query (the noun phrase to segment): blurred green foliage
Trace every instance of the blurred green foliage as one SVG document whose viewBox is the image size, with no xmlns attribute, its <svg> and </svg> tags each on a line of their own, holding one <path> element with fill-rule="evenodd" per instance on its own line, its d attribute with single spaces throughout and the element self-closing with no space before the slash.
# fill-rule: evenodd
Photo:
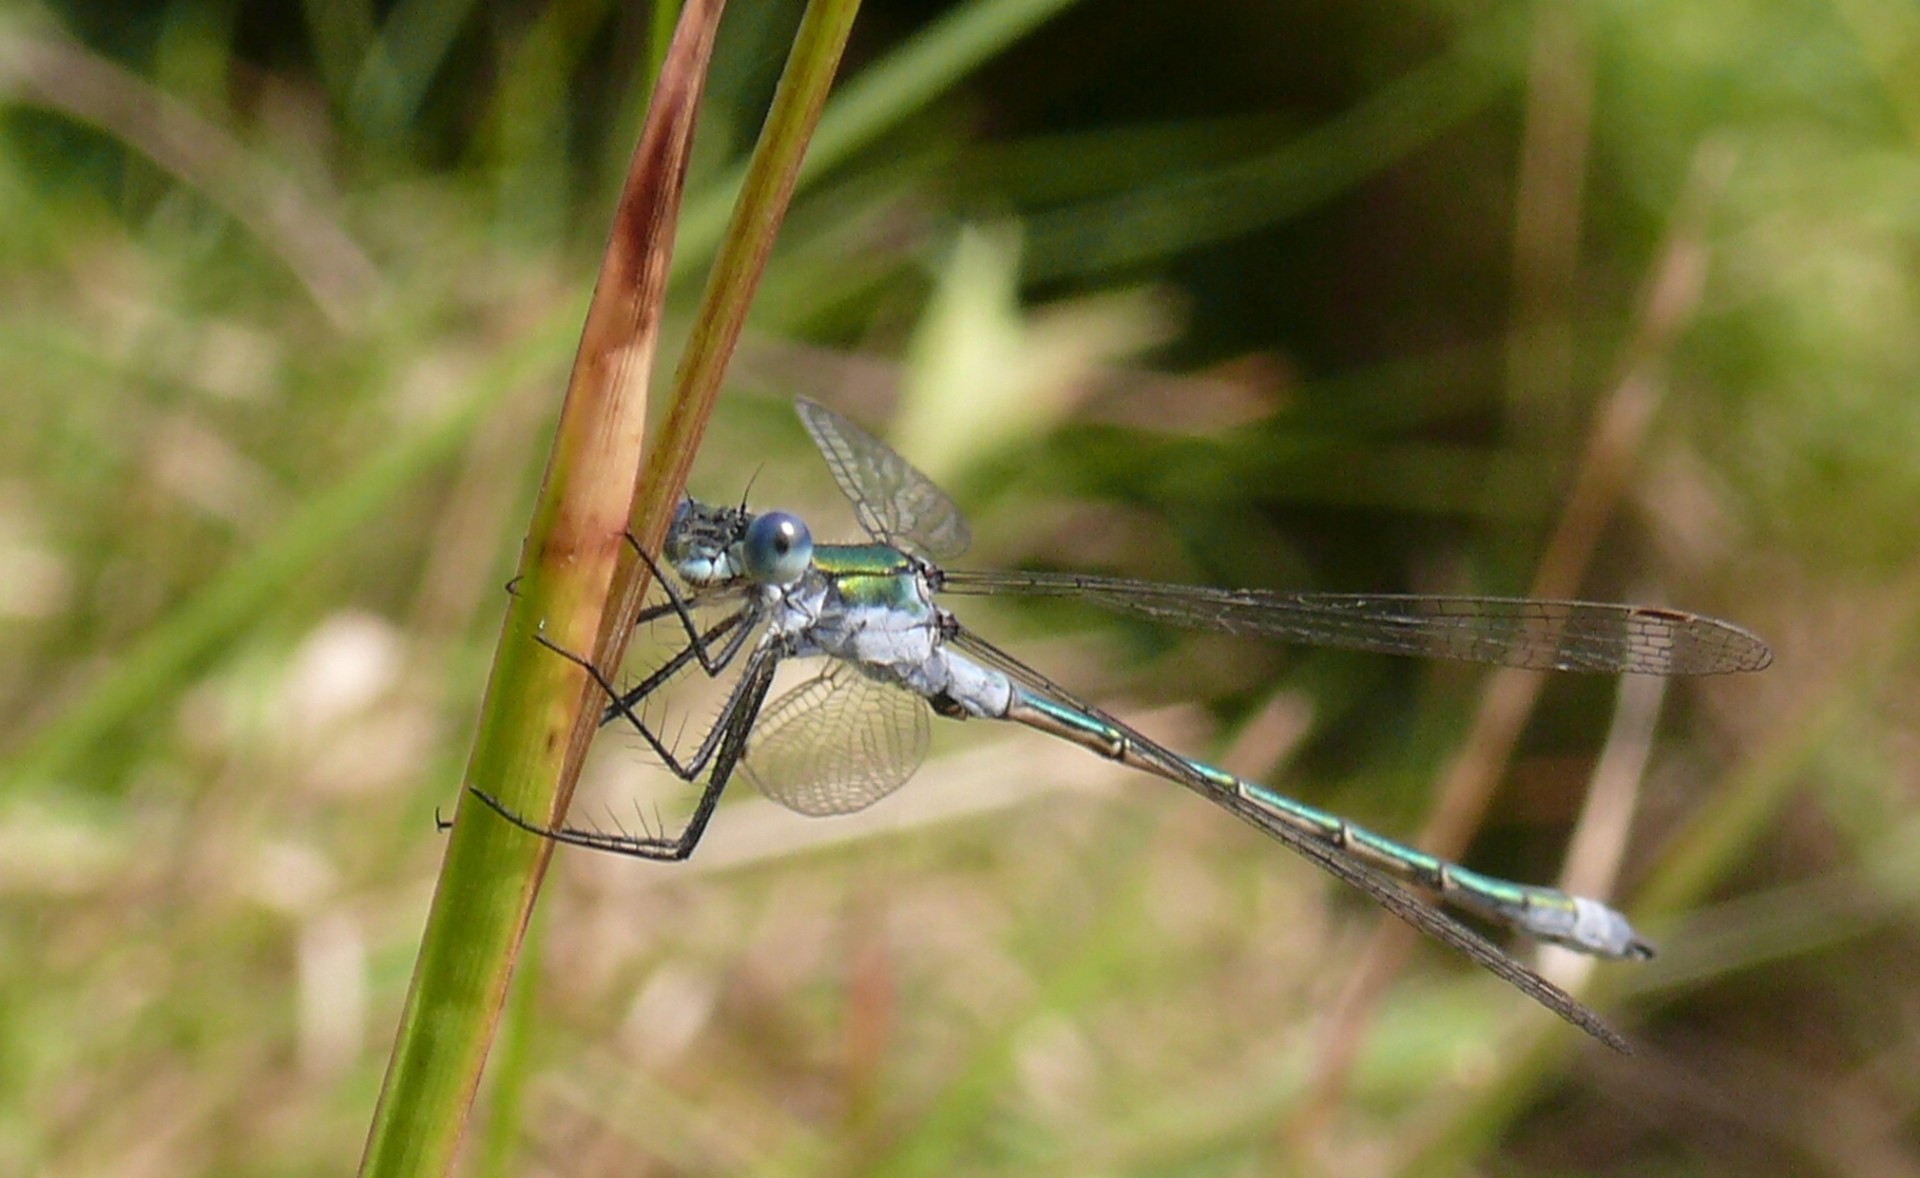
<svg viewBox="0 0 1920 1178">
<path fill-rule="evenodd" d="M 694 489 L 842 514 L 786 404 L 806 392 L 882 428 L 968 507 L 980 559 L 1226 584 L 1524 592 L 1600 412 L 1649 322 L 1669 328 L 1645 359 L 1665 398 L 1593 554 L 1586 596 L 1652 596 L 1752 624 L 1781 654 L 1761 680 L 1674 685 L 1652 755 L 1621 894 L 1653 879 L 1663 962 L 1606 968 L 1638 1057 L 1504 1049 L 1525 1001 L 1431 952 L 1389 990 L 1330 1114 L 1311 1116 L 1329 1018 L 1374 916 L 1191 798 L 992 732 L 949 736 L 881 833 L 730 805 L 710 854 L 681 869 L 561 855 L 521 1043 L 504 1065 L 524 1119 L 488 1137 L 485 1161 L 506 1173 L 1248 1173 L 1338 1171 L 1905 1173 L 1920 1168 L 1920 1019 L 1915 1016 L 1914 536 L 1920 479 L 1920 10 L 1896 0 L 1498 5 L 1452 0 L 1301 4 L 868 4 L 848 65 L 838 144 L 798 198 Z M 338 1174 L 359 1149 L 408 969 L 501 605 L 610 208 L 643 107 L 660 13 L 596 1 L 11 5 L 0 13 L 0 715 L 0 1172 Z M 1039 608 L 975 619 L 1068 684 L 1177 731 L 1186 745 L 1392 831 L 1414 831 L 1478 704 L 1479 672 L 1218 642 Z M 1474 865 L 1550 879 L 1608 716 L 1608 684 L 1554 681 L 1510 765 Z M 704 121 L 677 288 L 688 304 L 735 168 L 768 97 L 799 7 L 738 4 L 728 16 Z M 1730 161 L 1691 244 L 1706 273 L 1698 299 L 1647 297 L 1703 158 Z M 914 805 L 990 787 L 1016 796 L 954 822 Z"/>
</svg>

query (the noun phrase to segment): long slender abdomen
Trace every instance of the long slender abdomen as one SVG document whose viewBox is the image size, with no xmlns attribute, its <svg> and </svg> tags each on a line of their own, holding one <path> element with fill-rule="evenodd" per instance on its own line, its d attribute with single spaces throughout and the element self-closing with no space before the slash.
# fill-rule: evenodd
<svg viewBox="0 0 1920 1178">
<path fill-rule="evenodd" d="M 1653 953 L 1622 914 L 1601 902 L 1542 887 L 1515 883 L 1478 873 L 1379 835 L 1258 784 L 1170 752 L 1124 725 L 1015 686 L 1003 718 L 1066 739 L 1101 756 L 1188 787 L 1219 803 L 1227 798 L 1248 803 L 1297 831 L 1384 874 L 1439 894 L 1442 898 L 1539 939 L 1602 957 L 1649 958 Z"/>
</svg>

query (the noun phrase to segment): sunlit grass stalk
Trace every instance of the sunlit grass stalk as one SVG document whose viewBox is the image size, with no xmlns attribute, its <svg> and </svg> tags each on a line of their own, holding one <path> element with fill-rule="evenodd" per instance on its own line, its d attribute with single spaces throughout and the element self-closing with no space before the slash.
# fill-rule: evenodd
<svg viewBox="0 0 1920 1178">
<path fill-rule="evenodd" d="M 468 778 L 530 814 L 563 814 L 601 710 L 590 680 L 531 641 L 534 630 L 575 650 L 590 648 L 603 666 L 620 662 L 645 579 L 623 538 L 628 519 L 642 542 L 657 548 L 682 487 L 790 196 L 858 7 L 857 0 L 816 0 L 806 11 L 674 379 L 669 409 L 637 484 L 633 483 L 647 374 L 657 337 L 693 117 L 720 3 L 688 5 L 666 59 L 589 313 L 548 479 L 525 551 L 520 594 L 510 612 Z M 366 1172 L 442 1172 L 450 1165 L 550 848 L 464 804 L 465 821 L 457 821 L 369 1151 Z M 472 1045 L 465 1050 L 444 1051 L 441 1038 Z M 495 1112 L 511 1121 L 517 1110 L 504 1106 Z M 382 1170 L 381 1158 L 393 1158 L 400 1168 Z"/>
<path fill-rule="evenodd" d="M 265 609 L 347 541 L 354 531 L 378 520 L 407 490 L 449 462 L 503 397 L 532 378 L 576 327 L 571 305 L 540 322 L 494 364 L 468 402 L 442 423 L 395 440 L 276 528 L 273 537 L 226 569 L 158 626 L 127 648 L 84 696 L 12 752 L 0 778 L 8 786 L 56 779 L 166 696 L 196 664 L 258 618 Z M 850 81 L 823 116 L 808 152 L 801 185 L 891 129 L 988 60 L 1073 3 L 1069 0 L 978 0 L 961 6 Z M 677 231 L 679 246 L 670 264 L 670 278 L 677 283 L 715 251 L 745 174 L 730 175 L 689 202 Z"/>
<path fill-rule="evenodd" d="M 509 606 L 465 780 L 483 786 L 530 815 L 562 811 L 596 726 L 598 708 L 591 680 L 538 645 L 535 635 L 600 658 L 621 625 L 608 609 L 619 574 L 628 569 L 623 537 L 632 508 L 644 437 L 646 389 L 657 345 L 690 144 L 723 0 L 696 0 L 683 11 L 629 172 L 587 316 L 543 485 L 522 554 L 518 587 Z M 360 1171 L 368 1175 L 442 1174 L 453 1166 L 550 848 L 474 811 L 463 792 Z"/>
<path fill-rule="evenodd" d="M 859 5 L 857 0 L 813 0 L 805 11 L 786 66 L 747 169 L 674 379 L 668 413 L 656 444 L 650 447 L 635 516 L 636 534 L 655 551 L 690 470 L 694 452 L 744 324 L 746 314 L 791 197 Z M 631 582 L 636 598 L 621 604 L 628 611 L 637 603 L 638 581 Z"/>
</svg>

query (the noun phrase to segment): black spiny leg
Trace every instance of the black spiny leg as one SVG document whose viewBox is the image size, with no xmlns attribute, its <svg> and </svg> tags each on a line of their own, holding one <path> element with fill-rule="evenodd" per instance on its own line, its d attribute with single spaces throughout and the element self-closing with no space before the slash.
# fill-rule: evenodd
<svg viewBox="0 0 1920 1178">
<path fill-rule="evenodd" d="M 636 627 L 674 614 L 687 636 L 688 644 L 636 686 L 622 693 L 594 663 L 536 633 L 535 640 L 586 671 L 610 701 L 602 712 L 601 725 L 622 717 L 638 733 L 672 774 L 694 783 L 710 763 L 714 768 L 685 829 L 673 838 L 545 826 L 521 816 L 478 787 L 469 787 L 480 801 L 516 827 L 555 841 L 652 860 L 677 861 L 688 857 L 701 838 L 735 765 L 744 753 L 747 733 L 770 687 L 781 652 L 770 648 L 759 648 L 694 756 L 683 764 L 635 712 L 638 704 L 695 661 L 712 678 L 724 673 L 745 646 L 760 612 L 752 600 L 702 632 L 687 602 L 668 575 L 630 532 L 625 537 L 665 593 L 669 601 L 642 610 L 635 620 Z"/>
<path fill-rule="evenodd" d="M 623 692 L 612 687 L 603 676 L 595 676 L 607 693 L 610 701 L 602 711 L 601 725 L 623 717 L 644 735 L 657 752 L 659 747 L 632 710 L 638 704 L 683 670 L 690 663 L 698 660 L 711 678 L 724 672 L 741 650 L 753 630 L 749 620 L 757 616 L 757 611 L 750 606 L 737 611 L 716 623 L 637 684 Z M 710 665 L 702 655 L 705 648 L 724 639 L 724 643 Z M 663 615 L 651 609 L 642 613 L 639 625 Z M 575 656 L 563 651 L 572 661 L 580 662 Z"/>
<path fill-rule="evenodd" d="M 724 734 L 727 711 L 723 709 L 721 720 L 710 729 L 693 757 L 682 763 L 632 708 L 636 704 L 686 666 L 691 659 L 690 648 L 681 652 L 630 692 L 623 694 L 592 661 L 570 651 L 536 633 L 535 641 L 584 670 L 610 700 L 601 720 L 602 727 L 616 718 L 624 718 L 630 727 L 642 737 L 668 770 L 684 781 L 695 782 L 713 756 Z M 714 626 L 713 633 L 739 623 L 747 611 L 742 611 Z M 737 684 L 724 708 L 732 708 L 741 688 Z M 748 630 L 743 626 L 739 632 L 744 635 Z"/>
<path fill-rule="evenodd" d="M 597 669 L 567 651 L 559 652 L 590 672 L 611 700 L 602 713 L 602 726 L 623 716 L 662 759 L 667 767 L 685 780 L 691 780 L 635 712 L 633 708 L 695 659 L 710 678 L 717 678 L 733 663 L 752 631 L 760 610 L 751 597 L 745 605 L 702 633 L 691 613 L 691 607 L 670 578 L 629 531 L 624 536 L 667 596 L 669 601 L 642 610 L 635 620 L 636 627 L 673 613 L 688 638 L 688 644 L 640 683 L 623 692 L 615 689 Z M 724 641 L 717 654 L 712 652 L 713 644 Z"/>
<path fill-rule="evenodd" d="M 781 655 L 779 648 L 765 645 L 754 652 L 741 679 L 730 694 L 719 719 L 694 758 L 684 766 L 669 766 L 686 780 L 693 781 L 710 760 L 714 767 L 685 829 L 677 837 L 647 837 L 578 828 L 542 826 L 514 812 L 501 801 L 474 785 L 468 788 L 483 804 L 517 827 L 553 841 L 655 861 L 679 861 L 688 858 L 703 835 L 735 767 L 744 753 L 748 733 L 773 680 Z M 539 641 L 586 670 L 604 690 L 613 693 L 603 674 L 589 662 L 542 637 Z M 629 712 L 629 719 L 665 758 L 656 738 Z"/>
</svg>

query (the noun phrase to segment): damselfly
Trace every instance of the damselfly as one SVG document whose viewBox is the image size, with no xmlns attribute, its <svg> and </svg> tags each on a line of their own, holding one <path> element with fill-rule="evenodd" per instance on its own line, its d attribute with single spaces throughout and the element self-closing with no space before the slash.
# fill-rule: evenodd
<svg viewBox="0 0 1920 1178">
<path fill-rule="evenodd" d="M 706 785 L 679 835 L 637 835 L 532 823 L 476 788 L 479 798 L 518 826 L 558 841 L 654 860 L 680 860 L 693 852 L 736 769 L 773 800 L 806 815 L 845 814 L 869 806 L 903 785 L 926 756 L 931 715 L 1014 721 L 1191 789 L 1280 841 L 1610 1045 L 1625 1046 L 1591 1011 L 1442 912 L 1405 891 L 1396 880 L 1530 936 L 1602 957 L 1645 958 L 1652 952 L 1622 914 L 1600 901 L 1486 876 L 1375 834 L 1264 786 L 1176 754 L 972 633 L 935 600 L 938 594 L 1069 596 L 1161 622 L 1308 644 L 1542 669 L 1668 675 L 1759 671 L 1772 657 L 1759 637 L 1727 622 L 1674 610 L 1614 604 L 1489 597 L 1304 593 L 1216 589 L 1047 572 L 946 570 L 939 565 L 968 549 L 969 529 L 951 498 L 886 445 L 819 405 L 801 398 L 796 408 L 871 542 L 818 546 L 795 515 L 682 502 L 664 546 L 666 603 L 643 612 L 641 621 L 677 618 L 687 643 L 640 684 L 620 692 L 599 669 L 569 653 L 608 692 L 604 723 L 624 718 L 678 777 Z M 747 659 L 716 721 L 690 758 L 680 761 L 635 711 L 641 701 L 691 665 L 720 676 L 745 651 Z M 794 659 L 819 660 L 818 672 L 767 705 L 778 665 Z M 703 629 L 691 613 L 694 606 L 723 608 L 721 620 Z"/>
</svg>

